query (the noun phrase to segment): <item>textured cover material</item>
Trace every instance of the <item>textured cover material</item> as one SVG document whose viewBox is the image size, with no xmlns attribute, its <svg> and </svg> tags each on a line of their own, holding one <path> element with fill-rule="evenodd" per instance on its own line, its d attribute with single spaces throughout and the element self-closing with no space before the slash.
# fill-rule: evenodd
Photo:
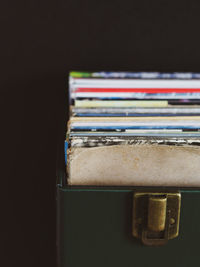
<svg viewBox="0 0 200 267">
<path fill-rule="evenodd" d="M 118 145 L 94 147 L 81 147 L 71 148 L 69 153 L 68 172 L 69 176 L 68 183 L 72 185 L 100 185 L 145 186 L 186 186 L 191 187 L 200 186 L 200 146 L 181 146 L 157 145 L 146 145 Z"/>
</svg>

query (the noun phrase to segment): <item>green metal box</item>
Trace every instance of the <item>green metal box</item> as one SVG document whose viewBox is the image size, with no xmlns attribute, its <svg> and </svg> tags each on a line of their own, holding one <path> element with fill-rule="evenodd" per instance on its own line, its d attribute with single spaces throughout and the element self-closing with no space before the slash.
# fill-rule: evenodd
<svg viewBox="0 0 200 267">
<path fill-rule="evenodd" d="M 99 187 L 95 188 L 87 187 L 69 187 L 64 183 L 65 179 L 64 175 L 60 175 L 63 176 L 57 186 L 57 229 L 58 267 L 78 267 L 82 266 L 93 267 L 108 267 L 112 266 L 119 267 L 124 266 L 128 267 L 137 266 L 146 266 L 163 267 L 168 266 L 175 267 L 179 266 L 186 267 L 198 264 L 199 260 L 200 217 L 200 191 L 191 189 L 175 188 L 182 193 L 180 224 L 180 232 L 178 237 L 169 241 L 166 245 L 157 247 L 144 246 L 140 241 L 132 236 L 132 220 L 133 198 L 133 192 L 150 190 L 149 188 L 121 188 Z M 155 188 L 151 190 L 161 191 L 169 191 L 173 189 L 169 188 Z"/>
</svg>

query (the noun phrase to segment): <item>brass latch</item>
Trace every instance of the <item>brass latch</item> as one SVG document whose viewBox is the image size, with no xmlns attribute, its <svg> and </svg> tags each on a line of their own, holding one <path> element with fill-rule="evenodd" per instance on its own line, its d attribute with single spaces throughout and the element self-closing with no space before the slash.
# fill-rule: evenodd
<svg viewBox="0 0 200 267">
<path fill-rule="evenodd" d="M 179 228 L 180 213 L 181 197 L 181 193 L 144 193 L 138 192 L 134 193 L 133 200 L 133 236 L 141 239 L 145 245 L 157 245 L 157 246 L 166 244 L 169 239 L 172 239 L 178 236 Z"/>
</svg>

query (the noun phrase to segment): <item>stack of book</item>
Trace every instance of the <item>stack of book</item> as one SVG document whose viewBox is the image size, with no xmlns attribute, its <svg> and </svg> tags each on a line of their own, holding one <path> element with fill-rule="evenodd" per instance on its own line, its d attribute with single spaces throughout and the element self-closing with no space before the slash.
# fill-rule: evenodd
<svg viewBox="0 0 200 267">
<path fill-rule="evenodd" d="M 70 115 L 65 145 L 67 178 L 70 185 L 145 186 L 200 186 L 200 73 L 171 73 L 95 72 L 91 73 L 71 72 L 69 80 L 70 104 Z"/>
</svg>

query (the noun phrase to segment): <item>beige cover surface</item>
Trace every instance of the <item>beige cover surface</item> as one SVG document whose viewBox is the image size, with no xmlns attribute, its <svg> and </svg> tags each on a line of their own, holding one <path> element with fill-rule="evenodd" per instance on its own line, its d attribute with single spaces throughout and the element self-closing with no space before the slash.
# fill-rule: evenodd
<svg viewBox="0 0 200 267">
<path fill-rule="evenodd" d="M 196 187 L 200 186 L 200 147 L 188 145 L 182 146 L 156 145 L 114 145 L 110 146 L 90 147 L 79 147 L 71 148 L 68 157 L 68 183 L 72 185 L 95 185 L 132 186 L 181 186 Z"/>
</svg>

